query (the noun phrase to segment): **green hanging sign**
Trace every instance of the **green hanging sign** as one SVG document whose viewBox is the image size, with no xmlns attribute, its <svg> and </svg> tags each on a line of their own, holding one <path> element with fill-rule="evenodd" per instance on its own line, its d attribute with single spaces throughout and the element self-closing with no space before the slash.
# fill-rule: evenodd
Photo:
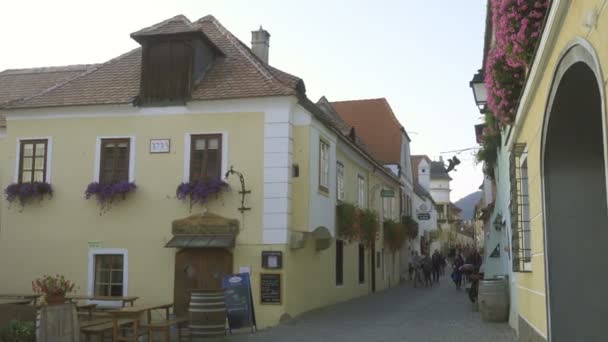
<svg viewBox="0 0 608 342">
<path fill-rule="evenodd" d="M 385 189 L 381 190 L 381 197 L 386 198 L 394 198 L 395 196 L 395 191 L 391 189 Z"/>
</svg>

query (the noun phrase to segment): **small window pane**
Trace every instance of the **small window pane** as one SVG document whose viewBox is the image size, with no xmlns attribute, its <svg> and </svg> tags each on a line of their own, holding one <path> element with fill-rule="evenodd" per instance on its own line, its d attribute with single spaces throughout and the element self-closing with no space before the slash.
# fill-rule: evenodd
<svg viewBox="0 0 608 342">
<path fill-rule="evenodd" d="M 209 144 L 208 149 L 211 150 L 217 150 L 219 146 L 219 142 L 217 138 L 214 138 L 209 140 Z"/>
<path fill-rule="evenodd" d="M 35 171 L 34 174 L 34 182 L 44 182 L 44 172 L 42 171 Z"/>
<path fill-rule="evenodd" d="M 35 151 L 36 149 L 36 155 L 39 156 L 44 156 L 45 154 L 45 144 L 41 143 L 37 143 L 36 146 Z"/>
<path fill-rule="evenodd" d="M 32 176 L 32 172 L 30 171 L 23 171 L 22 176 L 22 182 L 28 183 L 26 182 L 31 182 Z"/>
<path fill-rule="evenodd" d="M 24 170 L 28 169 L 32 169 L 33 167 L 32 158 L 23 158 L 23 168 Z"/>
<path fill-rule="evenodd" d="M 205 150 L 206 146 L 206 141 L 202 139 L 200 139 L 195 141 L 195 150 Z"/>
<path fill-rule="evenodd" d="M 123 286 L 121 285 L 112 285 L 111 287 L 111 291 L 110 295 L 113 296 L 122 296 L 123 292 Z"/>
<path fill-rule="evenodd" d="M 44 170 L 44 166 L 45 160 L 44 162 L 44 157 L 36 157 L 35 160 L 35 167 L 33 167 L 37 170 Z"/>
<path fill-rule="evenodd" d="M 33 156 L 33 148 L 34 148 L 33 144 L 29 143 L 27 143 L 23 145 L 23 155 L 27 157 L 29 157 Z"/>
</svg>

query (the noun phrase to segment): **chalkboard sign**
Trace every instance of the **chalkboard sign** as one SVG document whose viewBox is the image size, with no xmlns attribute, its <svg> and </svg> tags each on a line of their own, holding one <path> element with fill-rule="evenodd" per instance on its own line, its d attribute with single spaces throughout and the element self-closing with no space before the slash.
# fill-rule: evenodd
<svg viewBox="0 0 608 342">
<path fill-rule="evenodd" d="M 281 304 L 282 302 L 281 274 L 273 273 L 261 273 L 260 276 L 260 298 L 261 304 Z"/>
<path fill-rule="evenodd" d="M 253 329 L 256 325 L 249 274 L 247 272 L 223 276 L 222 287 L 224 290 L 224 296 L 230 330 L 251 327 Z"/>
</svg>

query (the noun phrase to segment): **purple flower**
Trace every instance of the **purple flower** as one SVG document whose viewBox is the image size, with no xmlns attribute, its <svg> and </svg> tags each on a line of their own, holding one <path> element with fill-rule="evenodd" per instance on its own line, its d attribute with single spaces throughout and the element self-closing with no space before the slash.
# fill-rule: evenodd
<svg viewBox="0 0 608 342">
<path fill-rule="evenodd" d="M 218 193 L 227 188 L 228 188 L 228 184 L 219 178 L 206 181 L 193 181 L 181 183 L 176 190 L 176 197 L 181 200 L 190 199 L 191 208 L 196 203 L 201 204 L 205 204 L 208 200 L 210 196 Z"/>
<path fill-rule="evenodd" d="M 124 199 L 128 193 L 135 191 L 137 187 L 134 182 L 123 181 L 119 182 L 106 184 L 95 182 L 90 183 L 85 191 L 85 198 L 89 199 L 93 196 L 95 196 L 99 205 L 102 209 L 102 211 L 107 211 L 114 200 L 117 196 L 121 196 Z"/>
<path fill-rule="evenodd" d="M 4 191 L 6 200 L 11 203 L 15 201 L 15 200 L 19 200 L 20 204 L 23 206 L 33 199 L 38 198 L 42 199 L 45 195 L 52 196 L 53 192 L 50 184 L 45 182 L 35 182 L 33 183 L 14 183 L 7 186 Z"/>
</svg>

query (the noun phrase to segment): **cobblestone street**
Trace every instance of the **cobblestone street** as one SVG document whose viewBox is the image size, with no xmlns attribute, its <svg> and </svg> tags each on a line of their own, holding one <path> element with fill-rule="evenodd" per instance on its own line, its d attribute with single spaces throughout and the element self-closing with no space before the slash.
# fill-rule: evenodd
<svg viewBox="0 0 608 342">
<path fill-rule="evenodd" d="M 424 342 L 475 341 L 508 342 L 515 341 L 515 332 L 505 323 L 496 324 L 482 322 L 478 312 L 471 311 L 471 305 L 463 290 L 457 291 L 447 277 L 443 277 L 441 286 L 429 289 L 425 288 L 414 288 L 408 283 L 384 292 L 343 303 L 327 308 L 308 313 L 287 324 L 252 335 L 246 335 L 229 338 L 228 341 L 329 341 L 335 342 L 340 341 L 393 341 Z"/>
</svg>

